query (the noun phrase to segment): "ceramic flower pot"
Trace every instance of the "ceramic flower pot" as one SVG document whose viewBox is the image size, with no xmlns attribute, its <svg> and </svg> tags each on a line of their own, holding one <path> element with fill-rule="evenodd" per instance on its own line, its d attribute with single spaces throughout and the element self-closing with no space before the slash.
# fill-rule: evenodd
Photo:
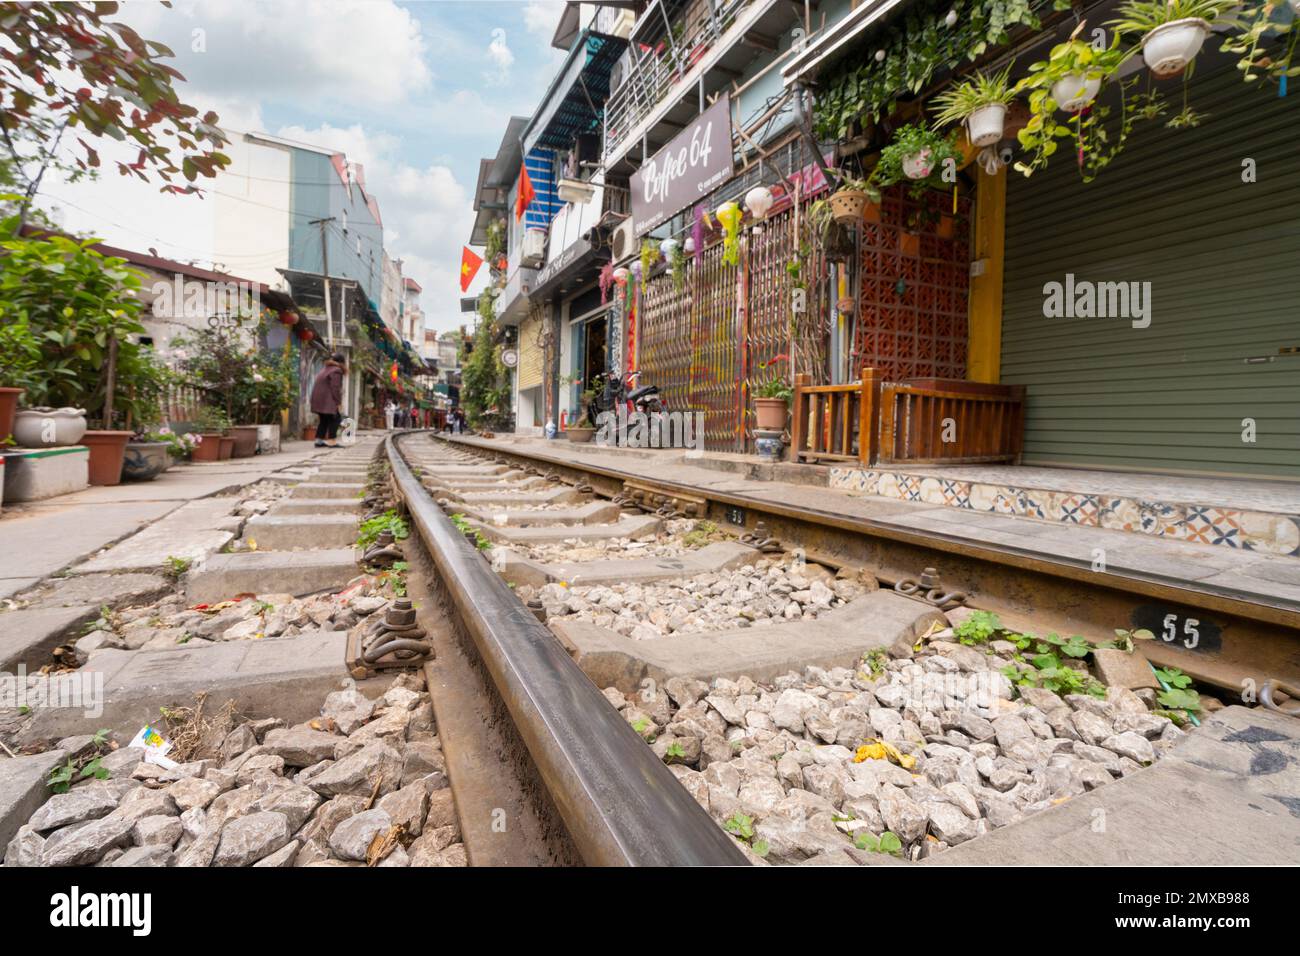
<svg viewBox="0 0 1300 956">
<path fill-rule="evenodd" d="M 785 399 L 779 398 L 754 398 L 756 425 L 756 430 L 774 431 L 780 431 L 784 429 L 788 415 L 788 405 Z"/>
<path fill-rule="evenodd" d="M 230 430 L 231 436 L 234 440 L 232 457 L 237 458 L 253 457 L 257 452 L 258 446 L 258 426 L 253 425 L 233 426 Z"/>
<path fill-rule="evenodd" d="M 122 478 L 126 444 L 134 433 L 130 431 L 108 430 L 86 430 L 79 441 L 89 449 L 89 484 L 101 486 L 114 486 L 119 484 Z"/>
<path fill-rule="evenodd" d="M 209 462 L 216 461 L 220 458 L 221 436 L 220 432 L 206 432 L 200 434 L 200 442 L 195 448 L 191 456 L 192 460 L 196 462 Z"/>
<path fill-rule="evenodd" d="M 168 453 L 169 445 L 164 442 L 129 442 L 125 445 L 121 475 L 122 480 L 131 481 L 143 481 L 152 480 L 171 466 L 171 459 Z"/>
<path fill-rule="evenodd" d="M 67 407 L 56 409 L 40 406 L 17 410 L 14 417 L 13 436 L 18 447 L 31 448 L 65 447 L 78 444 L 86 431 L 85 409 Z"/>
<path fill-rule="evenodd" d="M 1051 96 L 1061 110 L 1068 112 L 1078 112 L 1094 100 L 1101 87 L 1101 77 L 1087 77 L 1077 74 L 1070 74 L 1055 82 L 1051 88 Z"/>
<path fill-rule="evenodd" d="M 1186 18 L 1161 24 L 1145 35 L 1142 41 L 1143 59 L 1154 75 L 1158 77 L 1170 77 L 1183 71 L 1198 52 L 1211 31 L 1209 22 L 1200 18 Z"/>
<path fill-rule="evenodd" d="M 910 179 L 917 180 L 926 178 L 932 173 L 934 166 L 932 159 L 932 151 L 928 148 L 924 148 L 915 153 L 904 157 L 901 164 L 904 174 Z"/>
<path fill-rule="evenodd" d="M 864 210 L 869 198 L 867 194 L 859 190 L 841 189 L 831 195 L 830 200 L 832 215 L 836 222 L 846 225 L 850 225 L 862 220 Z"/>
<path fill-rule="evenodd" d="M 1007 107 L 1000 103 L 984 105 L 972 112 L 965 120 L 968 136 L 972 145 L 976 147 L 983 147 L 995 144 L 1003 138 Z"/>
<path fill-rule="evenodd" d="M 24 390 L 20 388 L 0 387 L 0 445 L 11 435 L 18 401 Z"/>
</svg>

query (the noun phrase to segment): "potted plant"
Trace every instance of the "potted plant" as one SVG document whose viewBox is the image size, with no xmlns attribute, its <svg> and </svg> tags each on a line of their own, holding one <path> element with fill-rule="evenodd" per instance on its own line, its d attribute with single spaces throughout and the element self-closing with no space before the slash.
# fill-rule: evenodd
<svg viewBox="0 0 1300 956">
<path fill-rule="evenodd" d="M 789 404 L 793 396 L 793 390 L 786 380 L 779 377 L 761 385 L 755 389 L 753 402 L 755 407 L 756 430 L 777 431 L 784 430 L 788 416 Z"/>
<path fill-rule="evenodd" d="M 968 138 L 974 147 L 992 146 L 1003 138 L 1008 108 L 1015 99 L 1015 94 L 1009 83 L 1010 64 L 1003 70 L 996 73 L 977 72 L 973 77 L 943 92 L 935 98 L 934 105 L 937 109 L 936 124 L 943 125 L 960 122 L 965 126 Z"/>
<path fill-rule="evenodd" d="M 195 420 L 199 441 L 192 454 L 193 460 L 197 462 L 208 462 L 221 460 L 223 432 L 229 423 L 223 412 L 210 406 L 203 406 L 198 410 Z M 234 441 L 228 439 L 232 447 Z"/>
<path fill-rule="evenodd" d="M 127 481 L 141 481 L 152 480 L 165 471 L 171 464 L 170 443 L 155 435 L 147 434 L 135 435 L 125 444 L 121 475 L 121 479 Z"/>
<path fill-rule="evenodd" d="M 1127 0 L 1117 8 L 1118 18 L 1107 23 L 1120 35 L 1140 34 L 1143 60 L 1156 77 L 1169 77 L 1181 73 L 1196 55 L 1211 32 L 1213 20 L 1238 4 L 1232 0 Z"/>
<path fill-rule="evenodd" d="M 869 204 L 879 203 L 880 197 L 879 190 L 868 181 L 851 178 L 846 176 L 839 181 L 838 189 L 828 199 L 830 218 L 843 225 L 853 225 L 863 220 L 865 211 Z"/>
<path fill-rule="evenodd" d="M 934 176 L 941 171 L 946 160 L 958 161 L 959 154 L 950 136 L 943 136 L 919 124 L 909 124 L 897 130 L 891 142 L 882 151 L 869 179 L 878 191 L 901 182 L 909 182 L 913 195 L 919 195 L 934 182 Z"/>
<path fill-rule="evenodd" d="M 1051 106 L 1070 113 L 1077 113 L 1095 99 L 1103 82 L 1128 56 L 1116 45 L 1099 51 L 1090 43 L 1077 38 L 1087 21 L 1081 21 L 1069 38 L 1051 49 L 1047 60 L 1031 64 L 1028 75 L 1017 84 L 1015 92 L 1029 91 L 1030 119 L 1023 132 L 1033 132 L 1043 125 L 1041 118 Z"/>
<path fill-rule="evenodd" d="M 591 442 L 597 430 L 595 419 L 595 403 L 603 386 L 599 381 L 599 376 L 590 386 L 581 393 L 579 402 L 584 414 L 578 421 L 585 421 L 584 425 L 569 424 L 566 430 L 566 437 L 570 442 L 579 443 Z"/>
<path fill-rule="evenodd" d="M 42 355 L 40 345 L 25 315 L 7 316 L 0 304 L 0 354 L 3 358 L 4 367 L 0 380 L 0 446 L 5 445 L 11 437 L 19 399 L 38 376 Z"/>
</svg>

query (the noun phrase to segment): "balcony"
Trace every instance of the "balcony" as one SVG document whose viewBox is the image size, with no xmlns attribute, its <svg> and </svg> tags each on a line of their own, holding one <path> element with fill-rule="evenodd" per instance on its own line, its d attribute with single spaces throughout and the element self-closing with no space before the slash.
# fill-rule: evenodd
<svg viewBox="0 0 1300 956">
<path fill-rule="evenodd" d="M 707 107 L 707 97 L 731 86 L 757 58 L 776 56 L 780 37 L 803 18 L 788 0 L 653 0 L 634 26 L 628 55 L 620 64 L 622 71 L 606 104 L 603 160 L 607 169 L 624 173 L 629 150 L 644 145 L 648 156 Z"/>
</svg>

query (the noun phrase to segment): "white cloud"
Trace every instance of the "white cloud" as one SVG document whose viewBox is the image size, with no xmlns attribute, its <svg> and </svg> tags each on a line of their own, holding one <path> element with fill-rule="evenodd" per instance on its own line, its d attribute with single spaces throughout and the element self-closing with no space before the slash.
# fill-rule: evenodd
<svg viewBox="0 0 1300 956">
<path fill-rule="evenodd" d="M 524 23 L 529 32 L 542 37 L 549 42 L 554 33 L 560 18 L 567 4 L 562 0 L 530 0 L 525 5 L 522 12 Z"/>
<path fill-rule="evenodd" d="M 193 85 L 219 89 L 230 95 L 270 96 L 321 102 L 335 101 L 355 104 L 400 103 L 431 86 L 433 75 L 426 60 L 430 50 L 416 18 L 390 0 L 279 0 L 273 4 L 232 0 L 197 2 L 190 0 L 169 9 L 150 3 L 126 4 L 122 16 L 143 35 L 167 43 L 177 55 L 176 66 Z"/>
<path fill-rule="evenodd" d="M 509 82 L 511 68 L 514 62 L 514 55 L 509 46 L 507 40 L 506 31 L 498 26 L 491 31 L 491 40 L 487 49 L 488 58 L 494 66 L 493 70 L 483 72 L 485 81 L 491 85 L 502 86 Z"/>
</svg>

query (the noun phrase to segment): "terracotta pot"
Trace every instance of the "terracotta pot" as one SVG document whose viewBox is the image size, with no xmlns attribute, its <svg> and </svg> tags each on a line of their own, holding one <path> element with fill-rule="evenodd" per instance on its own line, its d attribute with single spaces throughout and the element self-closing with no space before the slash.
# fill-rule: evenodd
<svg viewBox="0 0 1300 956">
<path fill-rule="evenodd" d="M 258 426 L 254 425 L 233 426 L 230 430 L 234 443 L 232 457 L 237 458 L 253 457 L 256 453 L 258 446 Z"/>
<path fill-rule="evenodd" d="M 585 427 L 571 426 L 567 428 L 565 433 L 569 441 L 573 443 L 586 443 L 591 442 L 597 429 L 590 427 Z"/>
<path fill-rule="evenodd" d="M 24 390 L 20 388 L 0 387 L 0 445 L 12 434 L 17 402 Z"/>
<path fill-rule="evenodd" d="M 308 425 L 302 427 L 301 434 L 302 441 L 314 441 L 316 437 L 316 425 Z"/>
<path fill-rule="evenodd" d="M 779 431 L 785 428 L 788 412 L 788 405 L 785 399 L 779 398 L 754 398 L 756 423 L 755 428 L 761 430 Z"/>
<path fill-rule="evenodd" d="M 830 200 L 832 215 L 836 221 L 846 225 L 850 225 L 862 220 L 865 207 L 868 201 L 867 193 L 856 190 L 841 189 L 831 195 Z"/>
<path fill-rule="evenodd" d="M 77 445 L 86 429 L 85 409 L 66 407 L 57 409 L 41 406 L 20 409 L 15 413 L 12 431 L 18 447 L 31 448 L 65 447 Z"/>
<path fill-rule="evenodd" d="M 901 254 L 906 256 L 913 257 L 920 255 L 920 234 L 914 233 L 904 231 L 899 233 L 899 249 Z"/>
<path fill-rule="evenodd" d="M 221 436 L 220 432 L 206 432 L 200 434 L 200 442 L 193 451 L 191 457 L 194 462 L 207 462 L 216 461 L 220 458 Z"/>
<path fill-rule="evenodd" d="M 134 433 L 130 431 L 108 430 L 103 431 L 92 430 L 84 432 L 80 442 L 89 449 L 89 481 L 90 485 L 109 486 L 118 485 L 121 481 L 126 444 Z"/>
<path fill-rule="evenodd" d="M 218 460 L 227 460 L 231 458 L 234 450 L 235 440 L 233 436 L 226 436 L 224 435 L 219 438 L 219 447 Z"/>
<path fill-rule="evenodd" d="M 152 480 L 171 466 L 171 459 L 168 453 L 169 445 L 164 442 L 129 442 L 125 447 L 121 476 L 123 480 L 132 481 Z"/>
<path fill-rule="evenodd" d="M 870 223 L 880 223 L 882 220 L 882 213 L 880 204 L 873 202 L 867 202 L 864 207 L 863 212 L 863 221 Z"/>
<path fill-rule="evenodd" d="M 952 216 L 945 214 L 941 214 L 936 229 L 936 233 L 940 238 L 949 239 L 953 238 L 955 234 L 955 221 Z"/>
</svg>

